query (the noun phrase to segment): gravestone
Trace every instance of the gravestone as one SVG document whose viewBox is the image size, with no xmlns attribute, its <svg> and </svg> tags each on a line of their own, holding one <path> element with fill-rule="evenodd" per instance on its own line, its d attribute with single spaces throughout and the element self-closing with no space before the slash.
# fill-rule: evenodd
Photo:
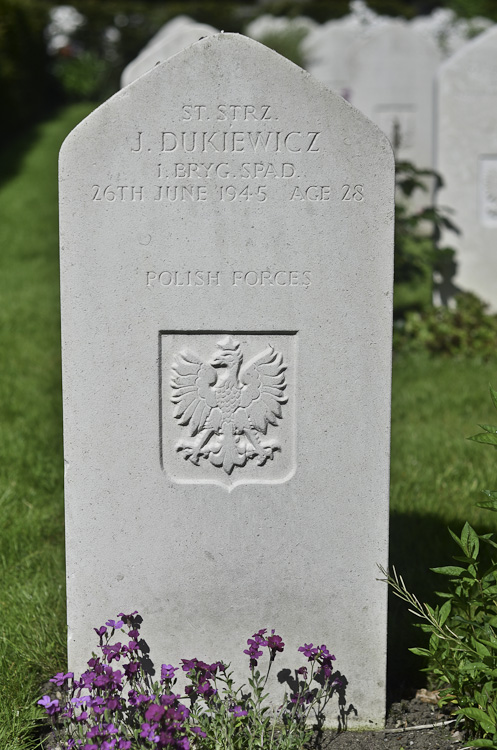
<svg viewBox="0 0 497 750">
<path fill-rule="evenodd" d="M 304 40 L 302 45 L 306 61 L 306 69 L 316 78 L 333 91 L 339 94 L 348 101 L 351 99 L 355 53 L 363 38 L 365 32 L 356 24 L 335 21 L 331 21 L 311 31 Z"/>
<path fill-rule="evenodd" d="M 230 661 L 241 683 L 247 676 L 246 639 L 262 627 L 275 628 L 287 645 L 279 665 L 293 669 L 306 662 L 296 649 L 305 642 L 326 643 L 336 656 L 352 726 L 381 726 L 385 711 L 386 585 L 377 582 L 377 563 L 387 564 L 393 213 L 393 158 L 387 138 L 364 116 L 291 63 L 255 41 L 223 33 L 204 40 L 157 67 L 102 105 L 69 135 L 61 151 L 60 176 L 66 526 L 69 663 L 74 672 L 84 667 L 97 625 L 123 611 L 138 609 L 144 618 L 143 635 L 154 659 L 178 665 L 181 658 Z M 281 702 L 282 690 L 275 677 L 271 695 Z M 339 708 L 330 702 L 328 720 L 333 724 Z"/>
<path fill-rule="evenodd" d="M 497 242 L 497 28 L 494 26 L 461 49 L 441 67 L 438 82 L 439 97 L 437 167 L 445 181 L 445 186 L 439 193 L 439 204 L 455 210 L 454 219 L 462 234 L 447 233 L 444 242 L 455 248 L 457 271 L 453 279 L 446 279 L 442 287 L 442 298 L 446 297 L 443 287 L 468 290 L 475 293 L 497 310 L 497 256 L 495 251 Z"/>
<path fill-rule="evenodd" d="M 411 161 L 420 168 L 430 168 L 433 164 L 434 101 L 434 80 L 442 55 L 432 40 L 420 32 L 413 30 L 407 22 L 397 20 L 380 27 L 356 50 L 351 102 L 378 125 L 396 146 L 396 153 L 399 159 Z"/>
<path fill-rule="evenodd" d="M 216 29 L 208 25 L 198 23 L 186 16 L 179 16 L 163 26 L 147 44 L 136 58 L 126 66 L 121 77 L 121 87 L 125 87 L 158 64 L 162 62 L 205 37 L 218 33 Z"/>
<path fill-rule="evenodd" d="M 377 15 L 367 7 L 356 5 L 351 14 L 338 20 L 333 20 L 311 29 L 302 43 L 306 69 L 316 78 L 348 101 L 352 101 L 355 76 L 355 66 L 357 58 L 357 51 L 369 36 L 389 24 L 391 20 Z"/>
</svg>

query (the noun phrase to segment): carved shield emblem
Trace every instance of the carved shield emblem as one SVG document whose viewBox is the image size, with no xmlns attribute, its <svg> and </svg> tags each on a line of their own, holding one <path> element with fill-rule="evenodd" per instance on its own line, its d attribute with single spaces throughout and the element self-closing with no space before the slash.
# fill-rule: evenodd
<svg viewBox="0 0 497 750">
<path fill-rule="evenodd" d="M 294 334 L 193 334 L 161 333 L 162 455 L 163 468 L 177 482 L 221 484 L 229 489 L 241 483 L 264 483 L 285 481 L 293 473 L 295 448 L 294 419 L 294 378 L 296 338 Z"/>
</svg>

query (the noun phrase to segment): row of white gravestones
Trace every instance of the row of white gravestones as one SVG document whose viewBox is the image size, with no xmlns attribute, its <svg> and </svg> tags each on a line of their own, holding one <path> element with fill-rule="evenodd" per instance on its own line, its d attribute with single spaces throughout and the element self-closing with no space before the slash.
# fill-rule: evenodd
<svg viewBox="0 0 497 750">
<path fill-rule="evenodd" d="M 439 196 L 439 203 L 450 207 L 455 211 L 454 220 L 461 230 L 461 235 L 447 234 L 445 241 L 456 248 L 456 273 L 454 278 L 444 278 L 441 289 L 442 302 L 459 289 L 467 289 L 478 294 L 482 299 L 490 303 L 493 310 L 497 310 L 497 48 L 497 27 L 493 27 L 464 47 L 441 67 L 438 81 L 437 168 L 444 177 L 445 185 Z"/>
<path fill-rule="evenodd" d="M 262 627 L 275 628 L 287 644 L 279 666 L 292 670 L 305 663 L 297 648 L 305 642 L 328 644 L 342 678 L 341 708 L 349 713 L 349 725 L 382 726 L 385 711 L 386 585 L 377 582 L 377 564 L 387 565 L 394 170 L 392 151 L 385 135 L 357 110 L 288 61 L 251 39 L 222 33 L 203 40 L 148 72 L 100 107 L 72 132 L 63 146 L 60 159 L 61 255 L 69 665 L 74 672 L 84 668 L 94 637 L 93 627 L 122 611 L 140 610 L 152 658 L 178 665 L 181 658 L 230 661 L 240 684 L 247 676 L 246 639 Z M 269 691 L 280 706 L 283 689 L 275 674 Z M 340 705 L 334 700 L 327 707 L 327 723 L 336 723 Z"/>
<path fill-rule="evenodd" d="M 436 299 L 448 303 L 459 290 L 473 291 L 497 311 L 497 285 L 494 281 L 497 270 L 497 83 L 497 30 L 495 25 L 462 48 L 441 65 L 440 53 L 431 39 L 399 20 L 380 24 L 361 34 L 356 27 L 345 23 L 330 24 L 310 33 L 306 40 L 309 70 L 331 88 L 346 98 L 380 126 L 396 146 L 397 158 L 410 160 L 420 167 L 434 167 L 442 176 L 446 188 L 437 196 L 438 204 L 454 210 L 453 219 L 461 234 L 447 233 L 443 243 L 456 249 L 455 266 L 447 268 Z"/>
<path fill-rule="evenodd" d="M 186 16 L 178 16 L 170 22 L 164 25 L 148 43 L 136 58 L 126 66 L 121 77 L 121 87 L 127 86 L 139 77 L 146 73 L 156 65 L 166 60 L 201 39 L 219 33 L 216 29 L 208 25 L 198 23 Z"/>
<path fill-rule="evenodd" d="M 327 86 L 343 96 L 376 123 L 388 136 L 395 146 L 397 158 L 411 161 L 421 168 L 430 168 L 433 164 L 433 114 L 434 103 L 433 88 L 435 75 L 441 60 L 441 54 L 434 42 L 427 36 L 414 30 L 404 20 L 389 20 L 362 31 L 350 23 L 331 23 L 309 33 L 304 49 L 308 61 L 307 69 Z"/>
</svg>

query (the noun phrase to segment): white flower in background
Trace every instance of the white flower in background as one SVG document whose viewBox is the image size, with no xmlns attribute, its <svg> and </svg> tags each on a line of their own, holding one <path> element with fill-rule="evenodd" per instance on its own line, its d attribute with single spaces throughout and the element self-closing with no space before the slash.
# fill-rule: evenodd
<svg viewBox="0 0 497 750">
<path fill-rule="evenodd" d="M 45 36 L 47 40 L 47 49 L 50 54 L 55 54 L 61 49 L 69 45 L 71 41 L 71 37 L 79 28 L 85 24 L 86 20 L 84 16 L 71 6 L 64 5 L 52 8 L 49 13 L 50 21 L 45 30 Z"/>
<path fill-rule="evenodd" d="M 349 19 L 356 22 L 362 26 L 368 26 L 377 22 L 380 17 L 375 11 L 368 7 L 367 3 L 363 0 L 351 0 L 349 7 Z"/>
<path fill-rule="evenodd" d="M 120 41 L 121 37 L 121 33 L 116 27 L 112 26 L 106 29 L 104 33 L 104 37 L 105 41 L 111 44 L 115 44 Z"/>
</svg>

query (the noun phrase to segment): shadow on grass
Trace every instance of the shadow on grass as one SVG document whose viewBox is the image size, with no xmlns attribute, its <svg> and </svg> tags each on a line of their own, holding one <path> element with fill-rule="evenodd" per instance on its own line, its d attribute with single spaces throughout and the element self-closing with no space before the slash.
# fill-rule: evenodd
<svg viewBox="0 0 497 750">
<path fill-rule="evenodd" d="M 448 532 L 449 526 L 458 536 L 464 523 L 457 519 L 448 524 L 435 515 L 398 514 L 393 512 L 390 519 L 390 571 L 394 567 L 403 578 L 409 591 L 417 596 L 420 601 L 435 605 L 443 602 L 434 592 L 447 590 L 448 580 L 445 576 L 433 573 L 430 568 L 453 564 L 453 557 L 460 551 Z M 408 605 L 396 597 L 390 589 L 389 593 L 387 686 L 389 703 L 413 696 L 417 688 L 426 686 L 427 676 L 422 670 L 426 665 L 422 658 L 411 653 L 408 649 L 412 647 L 426 646 L 429 637 L 415 624 L 420 620 L 408 611 Z M 480 526 L 475 527 L 476 533 L 487 533 L 493 529 L 490 523 L 488 527 Z"/>
<path fill-rule="evenodd" d="M 18 174 L 22 170 L 24 156 L 28 153 L 30 148 L 37 139 L 39 135 L 39 129 L 43 121 L 18 133 L 15 137 L 0 149 L 0 188 L 7 182 Z M 46 120 L 52 119 L 47 116 Z"/>
</svg>

